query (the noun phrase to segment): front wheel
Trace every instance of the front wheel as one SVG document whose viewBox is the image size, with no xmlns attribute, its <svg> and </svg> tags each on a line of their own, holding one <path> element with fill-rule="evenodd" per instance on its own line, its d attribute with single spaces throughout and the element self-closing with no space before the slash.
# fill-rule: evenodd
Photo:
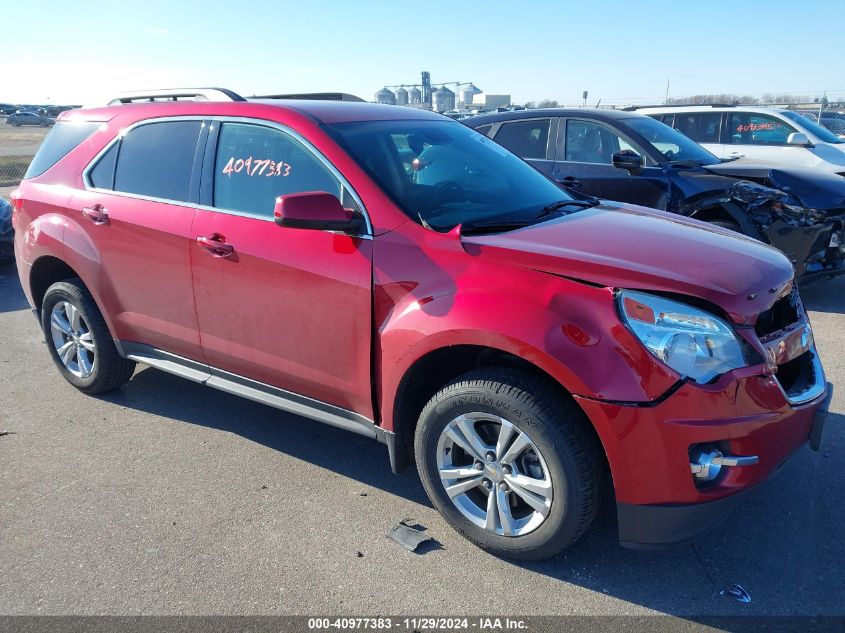
<svg viewBox="0 0 845 633">
<path fill-rule="evenodd" d="M 598 509 L 602 475 L 601 449 L 583 414 L 565 395 L 532 375 L 513 369 L 488 368 L 471 371 L 440 390 L 423 409 L 416 431 L 415 450 L 421 480 L 432 503 L 459 533 L 489 552 L 511 558 L 535 560 L 551 557 L 575 543 L 593 520 Z"/>
</svg>

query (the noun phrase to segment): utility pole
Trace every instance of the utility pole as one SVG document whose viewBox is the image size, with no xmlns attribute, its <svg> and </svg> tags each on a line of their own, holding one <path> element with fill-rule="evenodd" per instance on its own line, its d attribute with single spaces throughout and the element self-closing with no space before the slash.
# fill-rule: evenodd
<svg viewBox="0 0 845 633">
<path fill-rule="evenodd" d="M 667 76 L 666 89 L 665 97 L 664 101 L 664 105 L 668 105 L 668 96 L 669 92 L 670 82 L 669 78 Z"/>
</svg>

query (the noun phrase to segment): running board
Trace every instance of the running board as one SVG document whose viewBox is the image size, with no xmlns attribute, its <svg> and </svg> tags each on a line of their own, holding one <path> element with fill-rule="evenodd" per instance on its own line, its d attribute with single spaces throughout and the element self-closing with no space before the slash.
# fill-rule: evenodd
<svg viewBox="0 0 845 633">
<path fill-rule="evenodd" d="M 387 445 L 391 453 L 391 465 L 394 461 L 391 438 L 393 434 L 377 426 L 374 421 L 349 410 L 237 375 L 142 344 L 115 340 L 115 344 L 120 355 L 126 358 L 216 389 L 239 396 L 288 412 L 315 420 L 377 440 Z"/>
</svg>

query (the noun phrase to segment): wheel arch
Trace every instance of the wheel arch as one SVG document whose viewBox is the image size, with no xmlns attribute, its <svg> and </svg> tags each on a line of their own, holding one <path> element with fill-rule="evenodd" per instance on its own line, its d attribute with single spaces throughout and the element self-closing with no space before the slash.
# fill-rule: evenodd
<svg viewBox="0 0 845 633">
<path fill-rule="evenodd" d="M 570 400 L 579 411 L 583 411 L 561 381 L 539 365 L 510 351 L 482 344 L 462 344 L 439 347 L 429 351 L 414 361 L 404 372 L 398 384 L 390 413 L 396 445 L 396 470 L 400 472 L 414 461 L 413 448 L 415 431 L 421 411 L 432 397 L 448 383 L 471 370 L 483 367 L 503 367 L 513 369 L 537 378 L 559 393 L 560 397 Z M 585 425 L 598 441 L 604 453 L 604 442 L 588 417 L 584 414 Z"/>
</svg>

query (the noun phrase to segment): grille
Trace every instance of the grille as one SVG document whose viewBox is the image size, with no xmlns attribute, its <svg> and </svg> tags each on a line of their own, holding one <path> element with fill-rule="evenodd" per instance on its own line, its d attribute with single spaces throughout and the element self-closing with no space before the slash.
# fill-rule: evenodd
<svg viewBox="0 0 845 633">
<path fill-rule="evenodd" d="M 808 351 L 800 356 L 779 366 L 775 376 L 786 394 L 790 398 L 795 397 L 806 391 L 814 382 L 816 377 L 813 366 L 813 351 Z"/>
<path fill-rule="evenodd" d="M 758 316 L 755 326 L 755 330 L 758 337 L 763 338 L 786 327 L 787 326 L 797 322 L 799 318 L 798 306 L 799 302 L 797 291 L 793 290 L 791 294 L 776 301 L 770 309 L 763 312 Z"/>
</svg>

